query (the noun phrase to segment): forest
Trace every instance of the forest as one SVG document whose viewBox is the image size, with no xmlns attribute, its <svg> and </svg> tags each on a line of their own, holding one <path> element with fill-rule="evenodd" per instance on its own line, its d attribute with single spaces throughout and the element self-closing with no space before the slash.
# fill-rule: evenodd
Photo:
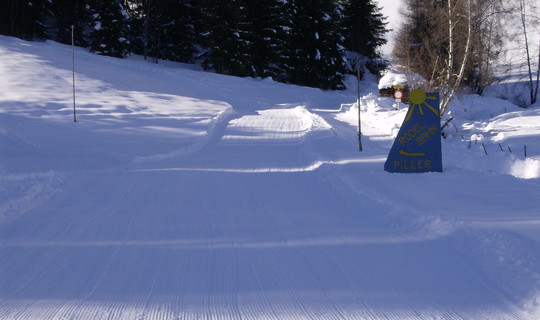
<svg viewBox="0 0 540 320">
<path fill-rule="evenodd" d="M 276 81 L 331 90 L 344 90 L 344 76 L 348 73 L 363 75 L 368 72 L 378 75 L 390 65 L 379 49 L 388 42 L 388 22 L 376 0 L 72 0 L 3 0 L 0 5 L 0 34 L 31 40 L 49 39 L 62 43 L 85 47 L 98 54 L 124 58 L 133 53 L 155 63 L 166 60 L 200 64 L 205 70 L 242 77 L 271 78 Z M 519 75 L 528 92 L 512 102 L 524 107 L 537 102 L 540 71 L 540 46 L 537 42 L 540 16 L 535 0 L 402 0 L 399 4 L 404 19 L 398 28 L 391 58 L 392 66 L 404 72 L 420 74 L 425 80 L 421 85 L 425 91 L 439 91 L 442 97 L 441 108 L 443 114 L 455 95 L 464 89 L 469 93 L 483 94 L 486 88 L 509 75 Z"/>
<path fill-rule="evenodd" d="M 270 77 L 277 81 L 326 89 L 344 89 L 343 78 L 346 72 L 378 72 L 386 66 L 377 48 L 386 43 L 386 21 L 374 0 L 262 0 L 258 1 L 244 0 L 83 0 L 26 1 L 8 0 L 1 3 L 0 33 L 28 40 L 50 39 L 63 43 L 86 47 L 93 52 L 114 57 L 125 57 L 132 53 L 141 55 L 157 64 L 160 59 L 200 64 L 207 70 L 230 75 L 266 78 Z"/>
</svg>

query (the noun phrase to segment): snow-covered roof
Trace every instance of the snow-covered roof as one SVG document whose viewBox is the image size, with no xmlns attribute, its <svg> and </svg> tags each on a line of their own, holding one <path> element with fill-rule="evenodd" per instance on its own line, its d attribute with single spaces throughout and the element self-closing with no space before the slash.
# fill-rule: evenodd
<svg viewBox="0 0 540 320">
<path fill-rule="evenodd" d="M 384 89 L 391 88 L 398 85 L 404 86 L 407 85 L 410 87 L 418 87 L 414 84 L 422 83 L 426 83 L 425 79 L 420 75 L 415 73 L 411 73 L 401 72 L 393 70 L 389 70 L 380 80 L 378 86 L 379 89 Z"/>
</svg>

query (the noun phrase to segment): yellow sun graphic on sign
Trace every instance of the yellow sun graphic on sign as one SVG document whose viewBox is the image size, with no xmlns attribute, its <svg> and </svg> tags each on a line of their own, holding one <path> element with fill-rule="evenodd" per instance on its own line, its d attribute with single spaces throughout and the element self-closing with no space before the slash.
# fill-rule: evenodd
<svg viewBox="0 0 540 320">
<path fill-rule="evenodd" d="M 438 99 L 435 97 L 428 97 L 424 91 L 420 89 L 415 89 L 410 92 L 409 96 L 411 104 L 411 106 L 404 121 L 409 121 L 416 107 L 418 107 L 420 115 L 424 116 L 424 112 L 421 106 L 423 105 L 430 109 L 435 115 L 439 116 L 438 111 L 429 104 L 425 99 L 434 100 Z"/>
</svg>

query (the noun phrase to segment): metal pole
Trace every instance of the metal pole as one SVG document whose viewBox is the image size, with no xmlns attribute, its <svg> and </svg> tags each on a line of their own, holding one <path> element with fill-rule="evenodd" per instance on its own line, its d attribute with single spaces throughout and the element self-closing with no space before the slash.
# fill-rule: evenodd
<svg viewBox="0 0 540 320">
<path fill-rule="evenodd" d="M 73 121 L 76 122 L 77 122 L 76 117 L 76 112 L 75 93 L 75 80 L 74 61 L 74 25 L 71 26 L 72 34 L 72 73 L 73 93 Z"/>
<path fill-rule="evenodd" d="M 362 147 L 362 141 L 361 118 L 360 98 L 360 66 L 358 66 L 357 73 L 358 90 L 357 88 L 358 96 L 357 102 L 358 110 L 358 135 L 359 147 L 359 151 L 361 152 L 363 148 Z"/>
</svg>

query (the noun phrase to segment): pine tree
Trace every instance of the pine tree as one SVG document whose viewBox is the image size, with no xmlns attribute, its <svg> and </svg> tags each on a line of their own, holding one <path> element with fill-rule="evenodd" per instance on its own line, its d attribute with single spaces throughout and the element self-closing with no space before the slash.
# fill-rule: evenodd
<svg viewBox="0 0 540 320">
<path fill-rule="evenodd" d="M 378 49 L 387 42 L 385 36 L 388 31 L 385 20 L 380 8 L 371 0 L 342 0 L 343 10 L 343 24 L 346 50 L 350 52 L 354 52 L 358 61 L 351 61 L 354 67 L 365 67 L 375 74 L 387 65 L 381 60 L 381 56 Z M 365 65 L 356 66 L 359 63 Z"/>
<path fill-rule="evenodd" d="M 122 6 L 118 0 L 93 0 L 90 5 L 90 9 L 93 17 L 93 29 L 90 35 L 90 50 L 99 54 L 124 58 L 128 53 L 128 32 L 127 15 L 124 11 Z"/>
<path fill-rule="evenodd" d="M 204 49 L 201 55 L 203 66 L 206 70 L 213 70 L 220 73 L 242 76 L 248 76 L 252 74 L 248 60 L 247 43 L 241 34 L 240 24 L 241 20 L 241 10 L 240 0 L 207 0 L 202 2 L 201 12 L 202 18 L 201 28 L 199 38 L 201 45 Z"/>
<path fill-rule="evenodd" d="M 195 21 L 197 15 L 196 6 L 197 1 L 193 0 L 162 0 L 158 1 L 148 0 L 133 0 L 129 2 L 128 8 L 131 36 L 131 48 L 134 53 L 144 55 L 145 59 L 150 56 L 156 64 L 160 58 L 173 61 L 192 62 L 194 56 L 196 52 Z"/>
<path fill-rule="evenodd" d="M 40 39 L 46 38 L 46 31 L 45 22 L 47 15 L 47 2 L 36 0 L 2 0 L 0 3 L 0 34 L 12 36 L 27 40 Z"/>
<path fill-rule="evenodd" d="M 72 40 L 72 34 L 71 26 L 74 26 L 74 38 L 76 46 L 88 47 L 88 35 L 91 29 L 90 30 L 92 18 L 89 8 L 89 1 L 87 0 L 82 1 L 60 0 L 51 1 L 50 7 L 51 19 L 49 27 L 49 36 L 56 41 L 67 44 L 71 44 Z"/>
<path fill-rule="evenodd" d="M 247 60 L 249 67 L 252 71 L 251 76 L 266 77 L 277 77 L 283 72 L 280 68 L 280 63 L 286 41 L 286 35 L 285 26 L 286 20 L 284 14 L 284 5 L 282 1 L 278 0 L 264 0 L 256 1 L 246 0 L 242 6 L 240 27 L 241 31 L 241 37 L 245 40 L 247 47 Z"/>
<path fill-rule="evenodd" d="M 147 58 L 146 53 L 146 41 L 145 22 L 148 18 L 147 3 L 152 1 L 146 0 L 126 0 L 124 8 L 128 16 L 127 22 L 129 26 L 129 32 L 128 36 L 129 42 L 129 48 L 130 52 L 141 55 L 143 55 L 145 59 Z"/>
<path fill-rule="evenodd" d="M 161 58 L 174 61 L 191 62 L 196 51 L 195 42 L 195 30 L 194 19 L 195 9 L 192 5 L 190 0 L 167 0 L 165 1 L 160 1 L 159 12 L 159 24 L 158 34 L 160 49 L 159 49 Z"/>
<path fill-rule="evenodd" d="M 344 89 L 343 80 L 343 74 L 345 70 L 343 38 L 340 32 L 340 14 L 337 4 L 331 0 L 290 0 L 287 5 L 287 11 L 289 22 L 289 32 L 285 55 L 284 67 L 287 73 L 287 80 L 292 83 L 326 89 Z"/>
</svg>

